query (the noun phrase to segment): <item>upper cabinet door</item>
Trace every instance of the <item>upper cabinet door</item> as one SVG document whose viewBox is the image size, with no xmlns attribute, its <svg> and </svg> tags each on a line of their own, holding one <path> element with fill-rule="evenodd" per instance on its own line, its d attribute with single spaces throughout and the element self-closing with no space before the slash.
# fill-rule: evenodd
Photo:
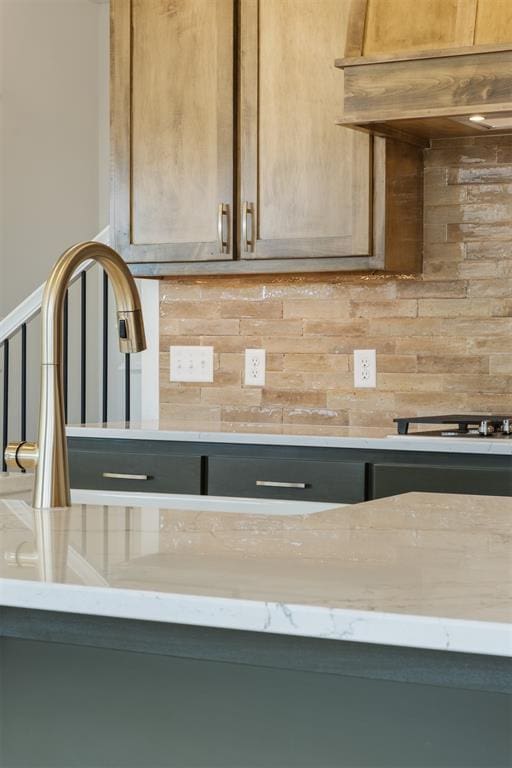
<svg viewBox="0 0 512 768">
<path fill-rule="evenodd" d="M 233 112 L 234 0 L 112 0 L 112 104 L 113 152 L 112 219 L 116 245 L 128 262 L 226 260 L 233 257 L 233 238 L 232 234 L 234 159 Z"/>
<path fill-rule="evenodd" d="M 350 4 L 343 0 L 241 0 L 240 31 L 240 108 L 239 112 L 240 192 L 240 258 L 245 259 L 300 258 L 364 256 L 370 254 L 370 140 L 364 133 L 338 127 L 335 123 L 340 111 L 342 84 L 333 63 L 345 38 Z"/>
</svg>

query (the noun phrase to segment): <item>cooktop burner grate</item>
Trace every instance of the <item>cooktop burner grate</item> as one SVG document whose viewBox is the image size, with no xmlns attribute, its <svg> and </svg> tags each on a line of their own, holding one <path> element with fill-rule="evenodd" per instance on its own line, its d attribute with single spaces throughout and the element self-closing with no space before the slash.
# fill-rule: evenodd
<svg viewBox="0 0 512 768">
<path fill-rule="evenodd" d="M 397 418 L 393 420 L 397 425 L 398 434 L 403 435 L 409 434 L 409 425 L 414 424 L 429 424 L 443 426 L 446 428 L 440 430 L 411 433 L 418 436 L 423 435 L 454 437 L 460 436 L 465 437 L 512 437 L 512 416 L 485 414 L 473 415 L 451 414 L 439 416 L 424 416 L 405 418 Z"/>
</svg>

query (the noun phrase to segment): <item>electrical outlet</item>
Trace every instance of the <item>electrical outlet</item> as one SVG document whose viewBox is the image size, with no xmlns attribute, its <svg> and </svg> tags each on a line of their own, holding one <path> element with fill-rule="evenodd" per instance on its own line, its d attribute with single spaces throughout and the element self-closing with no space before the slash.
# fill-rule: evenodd
<svg viewBox="0 0 512 768">
<path fill-rule="evenodd" d="M 212 346 L 170 346 L 170 381 L 183 382 L 213 382 L 213 354 L 214 350 Z"/>
<path fill-rule="evenodd" d="M 266 357 L 265 349 L 245 349 L 245 386 L 265 386 L 265 381 Z"/>
<path fill-rule="evenodd" d="M 354 350 L 354 386 L 357 388 L 376 388 L 376 350 Z"/>
</svg>

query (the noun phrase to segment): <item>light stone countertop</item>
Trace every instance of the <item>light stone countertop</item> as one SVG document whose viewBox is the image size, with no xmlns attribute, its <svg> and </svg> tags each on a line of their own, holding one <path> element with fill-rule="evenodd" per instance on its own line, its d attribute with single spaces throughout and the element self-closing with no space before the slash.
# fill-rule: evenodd
<svg viewBox="0 0 512 768">
<path fill-rule="evenodd" d="M 0 605 L 338 640 L 505 656 L 512 656 L 512 498 L 413 493 L 350 506 L 203 497 L 77 491 L 70 510 L 33 510 L 27 502 L 10 498 L 0 499 Z"/>
<path fill-rule="evenodd" d="M 67 426 L 67 435 L 71 437 L 112 438 L 149 440 L 266 445 L 411 451 L 422 451 L 448 453 L 463 453 L 512 456 L 512 438 L 440 437 L 388 434 L 392 431 L 393 425 L 387 430 L 380 429 L 303 427 L 287 425 L 262 425 L 259 429 L 254 424 L 248 425 L 240 424 L 234 426 L 209 425 L 183 421 L 178 423 L 154 422 L 132 423 L 128 426 L 123 423 L 77 425 Z"/>
</svg>

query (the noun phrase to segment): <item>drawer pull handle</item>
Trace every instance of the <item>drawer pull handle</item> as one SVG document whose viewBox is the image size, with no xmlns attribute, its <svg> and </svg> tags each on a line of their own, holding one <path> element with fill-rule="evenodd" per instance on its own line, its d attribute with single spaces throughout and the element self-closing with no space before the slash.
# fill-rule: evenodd
<svg viewBox="0 0 512 768">
<path fill-rule="evenodd" d="M 149 475 L 145 474 L 132 474 L 109 472 L 103 472 L 102 475 L 105 478 L 113 479 L 134 480 L 148 480 L 150 479 Z"/>
<path fill-rule="evenodd" d="M 273 481 L 257 480 L 256 482 L 256 486 L 271 487 L 285 488 L 289 488 L 306 489 L 308 484 L 299 482 L 298 483 Z"/>
</svg>

